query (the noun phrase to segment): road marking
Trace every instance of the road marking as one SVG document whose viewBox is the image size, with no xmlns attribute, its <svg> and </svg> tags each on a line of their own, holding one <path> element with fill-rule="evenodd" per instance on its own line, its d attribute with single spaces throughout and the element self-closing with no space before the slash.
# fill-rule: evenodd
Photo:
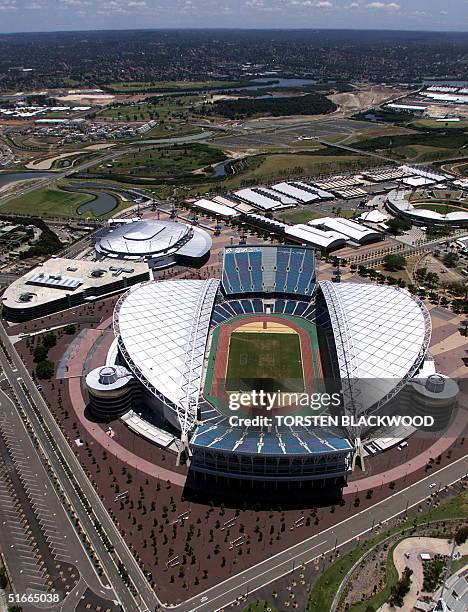
<svg viewBox="0 0 468 612">
<path fill-rule="evenodd" d="M 248 573 L 254 568 L 268 563 L 276 557 L 289 553 L 290 557 L 287 561 L 288 563 L 309 552 L 322 544 L 320 544 L 291 556 L 295 549 L 316 538 L 336 529 L 351 520 L 362 514 L 372 512 L 375 508 L 397 496 L 400 496 L 414 487 L 429 479 L 435 480 L 437 475 L 461 462 L 468 462 L 468 457 L 462 457 L 446 466 L 399 491 L 394 493 L 390 496 L 334 525 L 319 533 L 272 556 L 245 570 L 236 576 L 229 578 L 223 582 L 199 594 L 195 599 L 199 600 L 199 597 L 220 586 L 240 578 L 244 574 Z M 372 530 L 369 528 L 338 544 L 341 547 Z M 286 562 L 281 562 L 276 566 L 274 566 L 265 571 L 255 575 L 247 581 L 250 582 L 284 564 Z M 239 589 L 241 585 L 237 585 L 208 600 L 211 601 L 218 599 L 236 589 Z M 276 576 L 269 581 L 252 589 L 250 592 L 257 590 L 286 575 L 282 574 L 280 577 Z M 407 507 L 409 509 L 420 503 L 431 496 L 431 492 L 428 490 L 427 495 Z M 385 518 L 385 521 L 389 521 L 406 511 L 404 507 L 403 509 L 389 517 Z M 450 486 L 465 476 L 461 476 L 443 486 Z M 190 604 L 194 598 L 192 598 L 178 605 Z M 205 604 L 200 604 L 190 610 L 196 610 Z M 325 555 L 332 551 L 334 547 L 322 553 Z M 232 600 L 224 604 L 224 606 L 231 604 Z M 310 563 L 317 557 L 305 562 Z M 179 606 L 174 606 L 175 609 Z"/>
</svg>

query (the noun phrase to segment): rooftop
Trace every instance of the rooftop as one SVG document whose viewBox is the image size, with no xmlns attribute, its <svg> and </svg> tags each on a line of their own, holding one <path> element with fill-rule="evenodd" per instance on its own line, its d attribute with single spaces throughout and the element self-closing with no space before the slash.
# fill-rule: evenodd
<svg viewBox="0 0 468 612">
<path fill-rule="evenodd" d="M 27 308 L 59 299 L 65 296 L 89 290 L 92 295 L 92 287 L 100 288 L 123 278 L 130 278 L 148 271 L 146 264 L 133 262 L 119 265 L 114 262 L 108 263 L 60 258 L 53 258 L 42 264 L 8 286 L 2 298 L 3 304 L 13 308 Z M 29 299 L 21 298 L 27 293 Z"/>
</svg>

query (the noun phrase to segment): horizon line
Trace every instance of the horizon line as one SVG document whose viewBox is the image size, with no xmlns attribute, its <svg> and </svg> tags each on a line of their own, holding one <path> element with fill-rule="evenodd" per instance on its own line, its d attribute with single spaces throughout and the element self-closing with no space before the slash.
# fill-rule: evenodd
<svg viewBox="0 0 468 612">
<path fill-rule="evenodd" d="M 351 32 L 391 32 L 414 33 L 439 34 L 468 34 L 468 29 L 464 30 L 414 29 L 410 28 L 406 29 L 394 28 L 389 27 L 385 28 L 371 27 L 354 28 L 328 27 L 299 27 L 294 26 L 284 27 L 261 27 L 257 26 L 247 27 L 235 26 L 231 27 L 227 26 L 194 26 L 192 27 L 168 26 L 156 28 L 154 27 L 121 28 L 117 27 L 105 28 L 65 29 L 37 30 L 28 30 L 0 31 L 0 35 L 33 34 L 67 33 L 114 32 L 149 32 L 178 31 L 272 31 L 281 32 L 294 31 L 315 32 L 328 31 Z"/>
</svg>

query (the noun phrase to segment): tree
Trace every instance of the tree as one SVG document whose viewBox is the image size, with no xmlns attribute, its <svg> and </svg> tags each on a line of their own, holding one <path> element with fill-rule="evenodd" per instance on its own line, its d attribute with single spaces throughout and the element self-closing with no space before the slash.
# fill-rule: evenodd
<svg viewBox="0 0 468 612">
<path fill-rule="evenodd" d="M 383 264 L 384 268 L 389 271 L 395 271 L 404 269 L 406 265 L 406 259 L 402 255 L 398 255 L 394 254 L 395 255 L 387 255 L 384 257 Z"/>
<path fill-rule="evenodd" d="M 428 272 L 426 276 L 426 282 L 429 287 L 433 287 L 437 286 L 439 280 L 439 276 L 437 273 L 433 272 Z"/>
<path fill-rule="evenodd" d="M 416 271 L 416 275 L 418 279 L 423 280 L 426 278 L 427 273 L 427 269 L 428 268 L 425 267 L 421 268 Z"/>
<path fill-rule="evenodd" d="M 444 256 L 442 260 L 445 266 L 451 268 L 455 267 L 459 259 L 459 256 L 455 253 L 449 253 Z"/>
<path fill-rule="evenodd" d="M 405 567 L 402 577 L 391 589 L 391 595 L 389 601 L 390 607 L 402 607 L 405 595 L 409 592 L 411 584 L 411 576 L 414 572 L 409 568 Z"/>
<path fill-rule="evenodd" d="M 5 589 L 8 584 L 8 580 L 5 568 L 4 567 L 0 567 L 0 589 Z"/>
<path fill-rule="evenodd" d="M 43 345 L 48 349 L 49 349 L 55 346 L 57 342 L 56 337 L 54 333 L 48 333 L 44 336 L 43 341 Z"/>
<path fill-rule="evenodd" d="M 55 366 L 50 360 L 44 360 L 39 362 L 36 368 L 36 372 L 37 378 L 42 380 L 46 379 L 50 379 L 53 375 L 55 370 Z"/>
<path fill-rule="evenodd" d="M 64 327 L 64 333 L 68 335 L 74 335 L 76 332 L 76 326 L 73 324 L 69 324 Z"/>
<path fill-rule="evenodd" d="M 411 229 L 411 223 L 402 219 L 398 219 L 394 218 L 387 221 L 386 223 L 389 233 L 394 235 L 398 235 L 402 233 Z"/>
<path fill-rule="evenodd" d="M 468 538 L 468 525 L 464 525 L 466 526 L 461 527 L 456 531 L 455 536 L 455 541 L 457 545 L 461 545 L 465 543 Z"/>
<path fill-rule="evenodd" d="M 34 362 L 37 363 L 43 362 L 47 357 L 48 353 L 48 349 L 43 345 L 38 345 L 34 350 Z"/>
</svg>

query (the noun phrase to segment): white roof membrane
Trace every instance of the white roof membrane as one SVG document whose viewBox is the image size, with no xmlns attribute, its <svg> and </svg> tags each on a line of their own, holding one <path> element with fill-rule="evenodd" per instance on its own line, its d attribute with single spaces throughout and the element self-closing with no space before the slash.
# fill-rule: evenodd
<svg viewBox="0 0 468 612">
<path fill-rule="evenodd" d="M 431 325 L 429 313 L 421 301 L 411 295 L 408 291 L 392 287 L 368 284 L 348 283 L 333 283 L 329 281 L 321 281 L 320 286 L 329 310 L 337 353 L 341 380 L 350 381 L 354 404 L 348 408 L 357 412 L 365 411 L 386 403 L 417 370 L 424 360 L 429 344 L 431 333 Z M 357 393 L 356 384 L 361 388 Z"/>
<path fill-rule="evenodd" d="M 182 432 L 187 432 L 193 427 L 196 417 L 196 409 L 200 388 L 204 353 L 212 310 L 219 283 L 217 279 L 205 280 L 175 280 L 143 283 L 131 289 L 119 300 L 114 315 L 114 330 L 119 336 L 119 346 L 133 372 L 150 390 L 157 398 L 161 395 L 174 405 Z"/>
</svg>

